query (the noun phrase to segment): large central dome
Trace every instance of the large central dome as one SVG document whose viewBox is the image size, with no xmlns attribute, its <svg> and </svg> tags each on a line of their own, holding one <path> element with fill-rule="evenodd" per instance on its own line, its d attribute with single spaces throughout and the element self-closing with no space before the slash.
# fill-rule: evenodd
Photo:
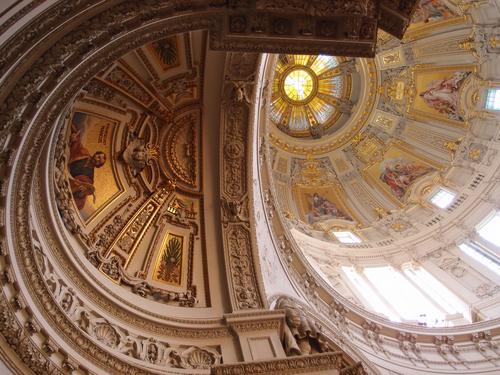
<svg viewBox="0 0 500 375">
<path fill-rule="evenodd" d="M 308 262 L 319 283 L 326 281 L 341 296 L 395 321 L 424 325 L 455 325 L 497 317 L 493 301 L 500 289 L 495 286 L 500 240 L 489 232 L 500 215 L 491 198 L 499 193 L 495 181 L 500 160 L 496 146 L 491 145 L 496 130 L 493 107 L 496 83 L 481 78 L 492 74 L 481 61 L 470 35 L 449 28 L 465 21 L 453 11 L 443 5 L 433 10 L 439 15 L 418 14 L 407 36 L 417 40 L 405 45 L 385 34 L 379 34 L 379 50 L 375 59 L 349 59 L 334 56 L 274 55 L 268 57 L 265 78 L 274 84 L 267 91 L 268 112 L 262 128 L 269 146 L 270 191 L 274 192 L 283 224 L 295 249 Z M 449 303 L 445 306 L 428 295 L 424 285 L 433 290 Z M 474 297 L 464 296 L 448 278 L 447 272 Z M 410 295 L 415 304 L 411 309 L 399 301 L 402 294 Z M 444 60 L 443 56 L 463 53 L 464 49 L 472 52 L 460 56 L 460 61 Z M 426 38 L 431 29 L 443 32 Z"/>
</svg>

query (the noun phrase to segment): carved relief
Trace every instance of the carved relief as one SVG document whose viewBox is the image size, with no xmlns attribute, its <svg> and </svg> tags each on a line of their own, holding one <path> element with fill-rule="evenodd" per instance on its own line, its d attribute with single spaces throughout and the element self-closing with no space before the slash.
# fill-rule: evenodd
<svg viewBox="0 0 500 375">
<path fill-rule="evenodd" d="M 255 279 L 255 269 L 253 265 L 253 261 L 250 255 L 252 250 L 248 229 L 241 225 L 230 225 L 225 232 L 225 236 L 233 285 L 233 291 L 236 301 L 238 309 L 258 308 L 260 304 L 258 291 Z"/>
<path fill-rule="evenodd" d="M 180 345 L 175 345 L 149 338 L 133 334 L 122 327 L 109 322 L 97 312 L 89 309 L 84 303 L 59 277 L 55 272 L 47 257 L 43 253 L 41 249 L 37 247 L 38 260 L 45 280 L 54 298 L 69 318 L 79 329 L 111 349 L 140 360 L 155 364 L 173 368 L 196 369 L 206 369 L 221 362 L 220 348 L 216 347 L 204 347 Z M 0 329 L 1 327 L 1 315 L 0 317 Z"/>
<path fill-rule="evenodd" d="M 166 166 L 168 170 L 179 183 L 185 185 L 190 189 L 199 190 L 200 186 L 199 164 L 201 159 L 200 150 L 200 121 L 199 114 L 194 112 L 189 114 L 175 119 L 162 141 L 162 146 L 163 162 Z"/>
<path fill-rule="evenodd" d="M 276 309 L 281 309 L 285 310 L 285 318 L 286 324 L 283 344 L 285 351 L 288 356 L 301 355 L 305 355 L 328 352 L 333 350 L 328 343 L 314 322 L 305 316 L 297 305 L 293 301 L 285 299 L 280 299 L 276 305 Z"/>
</svg>

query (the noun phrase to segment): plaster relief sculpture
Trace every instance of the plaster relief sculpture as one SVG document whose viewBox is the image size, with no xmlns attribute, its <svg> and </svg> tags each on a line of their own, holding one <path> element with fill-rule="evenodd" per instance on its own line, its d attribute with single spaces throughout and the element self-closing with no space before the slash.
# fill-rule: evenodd
<svg viewBox="0 0 500 375">
<path fill-rule="evenodd" d="M 285 310 L 285 318 L 286 324 L 284 328 L 285 330 L 283 344 L 285 351 L 288 356 L 303 355 L 328 352 L 333 350 L 323 336 L 315 322 L 308 318 L 298 307 L 293 301 L 286 299 L 282 299 L 276 304 L 276 309 L 281 309 Z"/>
<path fill-rule="evenodd" d="M 246 199 L 240 202 L 231 200 L 221 199 L 221 204 L 223 215 L 223 219 L 225 223 L 234 222 L 240 222 L 247 223 L 249 219 L 248 218 L 248 209 L 247 207 L 248 203 Z"/>
<path fill-rule="evenodd" d="M 158 152 L 157 147 L 145 144 L 144 140 L 138 138 L 134 138 L 128 145 L 122 153 L 122 157 L 124 161 L 129 167 L 133 176 L 137 176 L 140 172 L 158 156 Z"/>
</svg>

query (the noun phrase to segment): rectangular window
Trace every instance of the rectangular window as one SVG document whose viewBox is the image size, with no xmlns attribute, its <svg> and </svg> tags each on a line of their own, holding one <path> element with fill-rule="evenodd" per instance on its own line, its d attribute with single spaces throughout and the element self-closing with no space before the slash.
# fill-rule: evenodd
<svg viewBox="0 0 500 375">
<path fill-rule="evenodd" d="M 431 326 L 445 325 L 445 315 L 444 311 L 440 311 L 436 306 L 401 273 L 395 270 L 391 267 L 381 267 L 365 268 L 364 273 L 369 280 L 400 315 L 407 320 L 417 321 L 420 323 Z"/>
<path fill-rule="evenodd" d="M 436 206 L 442 209 L 445 209 L 449 207 L 452 203 L 456 195 L 450 191 L 446 189 L 442 188 L 438 188 L 440 189 L 430 198 L 430 202 Z"/>
<path fill-rule="evenodd" d="M 487 109 L 494 110 L 500 110 L 500 89 L 493 88 L 488 90 L 485 108 Z"/>
<path fill-rule="evenodd" d="M 450 315 L 460 313 L 470 322 L 471 321 L 470 310 L 467 304 L 466 304 L 431 274 L 421 267 L 416 268 L 409 266 L 410 267 L 405 267 L 403 271 L 407 277 L 414 281 L 415 284 L 420 286 L 433 300 L 437 304 Z"/>
<path fill-rule="evenodd" d="M 342 243 L 351 244 L 357 243 L 361 243 L 361 239 L 349 231 L 334 231 L 333 233 L 338 240 Z"/>
<path fill-rule="evenodd" d="M 361 275 L 359 275 L 353 267 L 341 266 L 344 273 L 354 286 L 356 289 L 356 291 L 360 293 L 364 300 L 368 302 L 370 306 L 365 307 L 370 308 L 379 313 L 386 315 L 390 320 L 399 322 L 400 318 L 391 311 L 385 303 L 381 300 L 377 294 L 369 284 L 365 280 Z"/>
</svg>

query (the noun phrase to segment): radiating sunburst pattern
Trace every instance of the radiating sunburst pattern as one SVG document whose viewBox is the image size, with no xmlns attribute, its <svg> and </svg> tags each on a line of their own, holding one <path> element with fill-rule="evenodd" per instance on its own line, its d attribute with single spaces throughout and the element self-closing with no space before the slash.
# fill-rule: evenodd
<svg viewBox="0 0 500 375">
<path fill-rule="evenodd" d="M 271 120 L 282 130 L 293 136 L 300 137 L 307 137 L 311 135 L 310 129 L 315 126 L 322 125 L 325 130 L 333 125 L 339 118 L 341 113 L 335 109 L 339 99 L 348 99 L 350 93 L 351 79 L 350 75 L 345 73 L 339 66 L 345 59 L 336 57 L 319 55 L 279 55 L 273 85 L 270 113 Z"/>
</svg>

